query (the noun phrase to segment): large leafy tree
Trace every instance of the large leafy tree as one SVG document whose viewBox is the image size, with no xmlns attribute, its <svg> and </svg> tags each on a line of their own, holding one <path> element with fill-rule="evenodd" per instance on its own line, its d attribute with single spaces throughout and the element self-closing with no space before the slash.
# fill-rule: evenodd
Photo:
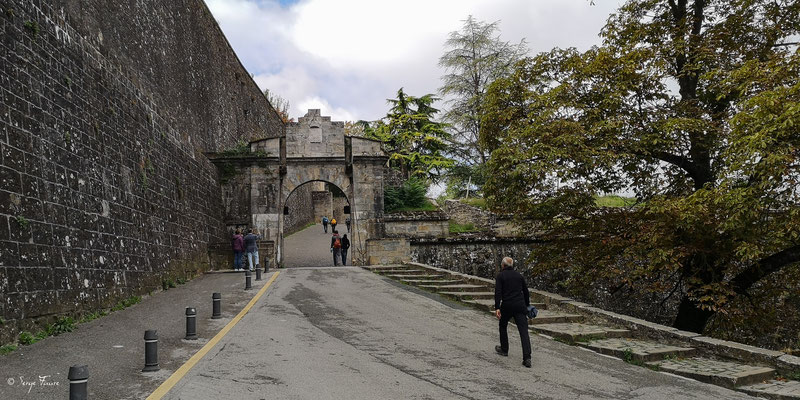
<svg viewBox="0 0 800 400">
<path fill-rule="evenodd" d="M 390 156 L 389 165 L 400 170 L 404 179 L 417 178 L 427 181 L 437 181 L 448 167 L 452 166 L 453 161 L 444 155 L 449 135 L 445 129 L 446 125 L 433 119 L 439 110 L 431 105 L 438 99 L 430 93 L 420 97 L 408 95 L 400 88 L 397 93 L 397 99 L 386 99 L 391 107 L 385 118 L 371 124 L 360 121 L 356 123 L 363 128 L 365 137 L 381 140 Z"/>
<path fill-rule="evenodd" d="M 677 305 L 674 327 L 700 333 L 715 314 L 758 292 L 765 281 L 777 279 L 785 294 L 800 277 L 800 212 L 797 189 L 800 169 L 800 60 L 795 39 L 800 31 L 800 2 L 776 0 L 629 0 L 611 17 L 602 32 L 603 44 L 582 53 L 574 49 L 554 49 L 518 64 L 512 77 L 498 80 L 489 91 L 481 135 L 482 144 L 493 150 L 486 192 L 491 206 L 537 220 L 547 242 L 532 254 L 540 270 L 570 266 L 569 282 L 579 287 L 606 284 L 611 292 L 624 289 L 649 293 L 662 304 L 674 298 Z M 630 208 L 598 209 L 592 196 L 602 192 L 634 192 L 639 202 Z"/>
<path fill-rule="evenodd" d="M 450 126 L 452 134 L 451 145 L 448 151 L 458 161 L 449 178 L 449 184 L 458 191 L 462 189 L 469 189 L 470 183 L 480 188 L 485 181 L 484 165 L 490 154 L 478 139 L 480 130 L 484 98 L 489 84 L 499 78 L 509 76 L 514 64 L 527 54 L 527 48 L 524 40 L 516 44 L 500 40 L 498 22 L 486 23 L 469 16 L 464 22 L 461 30 L 451 32 L 445 44 L 446 52 L 439 58 L 439 66 L 445 69 L 446 73 L 442 78 L 442 87 L 438 90 L 446 100 L 447 108 L 444 114 L 444 119 Z"/>
</svg>

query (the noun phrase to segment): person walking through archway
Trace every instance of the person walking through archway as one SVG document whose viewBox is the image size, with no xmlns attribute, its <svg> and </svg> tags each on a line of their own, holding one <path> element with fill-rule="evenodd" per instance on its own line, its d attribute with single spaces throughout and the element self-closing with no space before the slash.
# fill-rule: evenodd
<svg viewBox="0 0 800 400">
<path fill-rule="evenodd" d="M 345 233 L 341 239 L 341 259 L 342 265 L 347 265 L 347 256 L 348 250 L 350 246 L 350 242 L 347 235 Z"/>
<path fill-rule="evenodd" d="M 333 234 L 331 238 L 331 250 L 333 257 L 334 266 L 338 266 L 338 261 L 341 257 L 341 250 L 342 246 L 341 239 L 338 234 L 338 231 L 332 230 Z"/>
<path fill-rule="evenodd" d="M 496 353 L 507 357 L 509 348 L 507 326 L 510 319 L 514 318 L 520 337 L 523 353 L 523 366 L 531 368 L 531 345 L 528 331 L 527 308 L 530 304 L 530 295 L 525 281 L 521 274 L 513 269 L 514 260 L 506 256 L 501 263 L 502 270 L 497 275 L 495 287 L 495 314 L 499 322 L 500 345 L 495 347 Z"/>
<path fill-rule="evenodd" d="M 332 231 L 336 231 L 336 228 L 337 222 L 335 218 L 336 217 L 333 217 L 330 222 Z"/>
<path fill-rule="evenodd" d="M 327 230 L 329 221 L 327 217 L 328 216 L 323 216 L 322 219 L 322 223 L 324 231 L 324 233 L 327 233 Z"/>
<path fill-rule="evenodd" d="M 351 220 L 352 219 L 348 216 L 345 221 L 346 226 L 348 234 L 350 232 Z"/>
</svg>

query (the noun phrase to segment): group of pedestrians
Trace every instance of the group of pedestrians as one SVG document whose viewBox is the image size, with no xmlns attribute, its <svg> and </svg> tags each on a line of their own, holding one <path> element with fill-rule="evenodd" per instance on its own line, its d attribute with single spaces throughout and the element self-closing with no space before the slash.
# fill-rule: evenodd
<svg viewBox="0 0 800 400">
<path fill-rule="evenodd" d="M 324 233 L 328 233 L 328 225 L 330 224 L 332 232 L 336 231 L 337 219 L 336 221 L 335 217 L 329 220 L 327 216 L 323 216 L 321 221 L 323 226 Z M 350 232 L 351 220 L 349 216 L 345 219 L 346 228 L 348 233 Z"/>
<path fill-rule="evenodd" d="M 261 239 L 261 237 L 254 228 L 247 229 L 247 234 L 243 236 L 242 230 L 237 228 L 232 238 L 232 245 L 234 253 L 234 271 L 240 271 L 244 270 L 243 263 L 243 258 L 246 253 L 249 266 L 249 270 L 252 271 L 259 266 L 259 257 L 257 241 Z"/>
<path fill-rule="evenodd" d="M 334 217 L 329 220 L 326 216 L 322 216 L 322 222 L 324 234 L 328 232 L 328 225 L 330 224 L 332 233 L 330 249 L 333 256 L 334 266 L 338 266 L 340 260 L 342 265 L 346 265 L 348 250 L 350 246 L 350 242 L 346 234 L 340 237 L 338 231 L 336 229 L 337 221 Z M 350 232 L 351 220 L 349 216 L 345 219 L 345 223 L 348 233 Z"/>
<path fill-rule="evenodd" d="M 346 233 L 340 238 L 337 230 L 333 230 L 330 247 L 333 258 L 334 266 L 338 266 L 341 259 L 341 265 L 346 265 L 347 257 L 348 250 L 350 246 L 350 242 Z"/>
</svg>

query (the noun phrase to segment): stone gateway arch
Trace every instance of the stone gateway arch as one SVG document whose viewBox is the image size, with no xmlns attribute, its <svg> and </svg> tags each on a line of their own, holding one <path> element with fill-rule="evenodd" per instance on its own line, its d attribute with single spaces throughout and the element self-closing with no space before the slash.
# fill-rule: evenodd
<svg viewBox="0 0 800 400">
<path fill-rule="evenodd" d="M 330 117 L 322 116 L 319 109 L 311 109 L 296 122 L 287 123 L 285 135 L 250 142 L 248 146 L 220 153 L 207 154 L 218 168 L 225 209 L 226 224 L 231 231 L 238 227 L 255 227 L 264 238 L 260 248 L 263 259 L 270 260 L 274 265 L 283 261 L 284 218 L 288 211 L 287 201 L 299 187 L 311 182 L 324 182 L 338 187 L 345 194 L 347 205 L 339 212 L 350 215 L 351 221 L 353 263 L 366 263 L 366 241 L 383 236 L 383 180 L 388 157 L 382 149 L 380 141 L 344 135 L 344 122 L 331 121 Z"/>
</svg>

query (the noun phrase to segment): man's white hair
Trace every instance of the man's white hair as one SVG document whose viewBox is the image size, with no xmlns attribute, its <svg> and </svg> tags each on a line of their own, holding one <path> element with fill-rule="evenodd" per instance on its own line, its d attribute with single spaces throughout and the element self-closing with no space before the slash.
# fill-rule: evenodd
<svg viewBox="0 0 800 400">
<path fill-rule="evenodd" d="M 502 260 L 501 265 L 504 267 L 513 267 L 514 261 L 511 257 L 504 257 Z"/>
</svg>

